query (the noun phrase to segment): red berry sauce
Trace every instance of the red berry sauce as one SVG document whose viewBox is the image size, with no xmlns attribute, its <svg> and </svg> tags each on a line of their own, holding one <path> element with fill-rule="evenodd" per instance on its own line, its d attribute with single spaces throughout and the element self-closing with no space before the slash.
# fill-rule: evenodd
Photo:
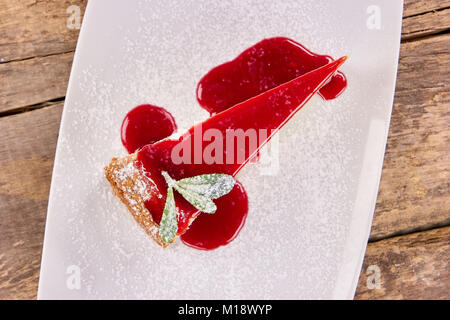
<svg viewBox="0 0 450 320">
<path fill-rule="evenodd" d="M 245 222 L 248 211 L 248 200 L 246 192 L 241 183 L 237 182 L 235 186 L 231 192 L 215 201 L 218 209 L 214 214 L 204 214 L 199 215 L 186 232 L 181 236 L 181 240 L 187 245 L 196 249 L 211 250 L 230 243 L 239 233 Z"/>
<path fill-rule="evenodd" d="M 151 144 L 170 136 L 177 128 L 175 120 L 171 114 L 163 108 L 148 104 L 144 104 L 136 107 L 127 113 L 122 123 L 121 134 L 122 143 L 129 153 L 133 153 L 147 144 Z"/>
<path fill-rule="evenodd" d="M 290 39 L 282 37 L 276 37 L 261 41 L 243 52 L 236 59 L 213 68 L 201 79 L 197 87 L 197 98 L 199 103 L 204 109 L 213 114 L 223 111 L 239 103 L 302 75 L 333 61 L 330 56 L 316 54 L 310 51 L 300 44 Z M 340 95 L 346 87 L 346 79 L 343 73 L 338 72 L 331 79 L 318 93 L 325 99 L 333 99 Z"/>
<path fill-rule="evenodd" d="M 176 140 L 161 140 L 171 135 L 176 129 L 175 121 L 171 114 L 162 108 L 150 105 L 139 106 L 129 112 L 122 124 L 122 141 L 129 153 L 139 150 L 137 158 L 145 172 L 153 182 L 152 191 L 160 197 L 153 197 L 145 203 L 155 222 L 160 224 L 166 196 L 167 185 L 160 171 L 166 171 L 174 180 L 206 173 L 222 173 L 236 175 L 250 159 L 258 154 L 259 150 L 271 137 L 259 136 L 257 146 L 250 147 L 247 143 L 243 149 L 244 161 L 240 162 L 217 164 L 196 163 L 196 153 L 205 151 L 206 143 L 199 148 L 197 142 L 199 137 L 195 129 L 201 127 L 203 133 L 209 129 L 219 130 L 225 138 L 227 129 L 254 129 L 279 130 L 317 91 L 325 100 L 334 99 L 345 90 L 347 83 L 345 75 L 336 71 L 346 58 L 334 62 L 331 57 L 313 53 L 298 43 L 290 39 L 279 37 L 264 40 L 246 50 L 233 60 L 214 68 L 202 78 L 197 87 L 197 99 L 201 106 L 211 113 L 212 117 L 188 130 L 183 136 Z M 248 198 L 242 185 L 238 181 L 233 190 L 228 194 L 214 201 L 218 208 L 215 214 L 203 214 L 188 203 L 182 196 L 175 192 L 175 200 L 179 211 L 178 220 L 178 233 L 185 244 L 196 249 L 211 250 L 227 244 L 235 238 L 245 223 L 248 210 Z M 189 155 L 190 163 L 175 164 L 172 157 L 172 150 L 179 145 L 189 146 L 193 152 Z M 236 156 L 240 150 L 234 149 Z"/>
</svg>

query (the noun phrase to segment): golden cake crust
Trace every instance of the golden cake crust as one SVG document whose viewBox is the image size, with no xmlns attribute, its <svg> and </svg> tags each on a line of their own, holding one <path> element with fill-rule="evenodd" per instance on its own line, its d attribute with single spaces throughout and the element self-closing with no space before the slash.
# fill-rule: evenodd
<svg viewBox="0 0 450 320">
<path fill-rule="evenodd" d="M 126 206 L 135 219 L 139 224 L 154 241 L 164 248 L 174 241 L 167 243 L 163 242 L 159 234 L 159 226 L 154 222 L 150 213 L 144 204 L 146 199 L 155 196 L 162 196 L 157 192 L 152 192 L 150 179 L 142 174 L 137 165 L 137 152 L 121 158 L 113 158 L 107 167 L 105 167 L 105 176 L 110 183 L 114 193 Z"/>
</svg>

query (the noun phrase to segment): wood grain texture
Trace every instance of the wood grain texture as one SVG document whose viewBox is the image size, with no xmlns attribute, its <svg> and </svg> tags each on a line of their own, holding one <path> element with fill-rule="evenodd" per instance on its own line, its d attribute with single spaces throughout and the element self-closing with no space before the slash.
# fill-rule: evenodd
<svg viewBox="0 0 450 320">
<path fill-rule="evenodd" d="M 417 16 L 412 16 L 408 18 L 403 19 L 402 32 L 402 40 L 407 40 L 439 33 L 450 29 L 450 6 L 449 8 L 435 11 L 431 11 Z"/>
<path fill-rule="evenodd" d="M 403 17 L 406 18 L 425 14 L 429 12 L 440 10 L 450 7 L 450 0 L 404 0 L 404 8 Z"/>
<path fill-rule="evenodd" d="M 42 246 L 49 189 L 57 136 L 62 108 L 62 103 L 57 103 L 49 107 L 1 119 L 0 124 L 1 137 L 0 142 L 0 194 L 0 299 L 10 298 L 19 299 L 25 299 L 36 298 Z"/>
<path fill-rule="evenodd" d="M 446 227 L 423 232 L 415 233 L 404 236 L 396 237 L 368 244 L 364 263 L 360 277 L 357 291 L 355 299 L 449 299 L 450 271 L 450 227 Z M 380 270 L 379 286 L 377 289 L 374 266 Z"/>
<path fill-rule="evenodd" d="M 0 112 L 9 111 L 55 99 L 60 98 L 65 96 L 68 81 L 73 58 L 73 52 L 56 55 L 16 61 L 3 64 L 0 64 Z"/>
<path fill-rule="evenodd" d="M 44 108 L 12 116 L 0 117 L 0 239 L 0 299 L 12 298 L 19 299 L 36 297 L 49 184 L 62 106 L 62 102 L 45 102 L 64 97 L 74 48 L 78 31 L 66 29 L 67 7 L 73 3 L 85 7 L 86 0 L 68 0 L 26 1 L 0 0 L 0 34 L 8 36 L 0 38 L 0 113 L 38 104 Z M 409 41 L 402 44 L 396 95 L 377 206 L 372 227 L 371 241 L 450 224 L 449 164 L 449 87 L 448 82 L 450 66 L 448 45 L 450 35 L 446 34 L 430 37 L 423 36 L 439 33 L 448 28 L 448 9 L 450 0 L 405 0 L 403 39 Z M 360 299 L 375 298 L 448 298 L 447 289 L 450 285 L 448 265 L 442 265 L 443 257 L 448 261 L 448 227 L 406 235 L 370 243 L 356 297 Z M 365 271 L 370 264 L 378 264 L 382 273 L 382 289 L 370 291 L 366 285 Z M 434 275 L 432 270 L 437 270 L 440 274 Z"/>
<path fill-rule="evenodd" d="M 13 60 L 19 60 L 39 56 L 43 56 L 72 51 L 74 50 L 78 36 L 78 30 L 68 29 L 66 21 L 71 16 L 67 12 L 67 8 L 72 5 L 76 5 L 80 7 L 81 11 L 84 11 L 87 1 L 81 0 L 0 0 L 0 62 L 7 62 Z"/>
<path fill-rule="evenodd" d="M 379 192 L 371 233 L 371 240 L 450 224 L 450 112 L 450 85 L 448 81 L 450 77 L 450 33 L 413 42 L 402 43 L 395 100 Z"/>
</svg>

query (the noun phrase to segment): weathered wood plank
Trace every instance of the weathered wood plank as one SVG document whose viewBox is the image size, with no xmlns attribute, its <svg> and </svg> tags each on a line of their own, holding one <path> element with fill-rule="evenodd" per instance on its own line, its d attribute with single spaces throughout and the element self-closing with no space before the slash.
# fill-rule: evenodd
<svg viewBox="0 0 450 320">
<path fill-rule="evenodd" d="M 35 298 L 38 281 L 45 220 L 51 174 L 62 107 L 62 103 L 57 103 L 52 106 L 14 116 L 2 118 L 0 122 L 0 227 L 0 299 L 8 298 L 23 299 Z"/>
<path fill-rule="evenodd" d="M 0 112 L 8 111 L 58 98 L 65 96 L 68 81 L 73 57 L 73 52 L 51 56 L 41 57 L 0 64 Z"/>
<path fill-rule="evenodd" d="M 379 193 L 371 233 L 371 240 L 383 238 L 394 235 L 450 224 L 450 132 L 449 128 L 450 118 L 450 85 L 447 81 L 450 77 L 450 34 L 402 44 L 395 100 Z"/>
<path fill-rule="evenodd" d="M 402 32 L 402 40 L 408 40 L 416 38 L 439 33 L 450 29 L 450 8 L 441 10 L 428 12 L 422 15 L 408 17 L 403 19 Z"/>
<path fill-rule="evenodd" d="M 372 243 L 368 245 L 355 299 L 449 299 L 450 275 L 450 227 L 446 227 L 423 232 L 415 233 L 404 236 L 396 237 Z M 376 280 L 377 267 L 379 268 L 380 282 Z"/>
<path fill-rule="evenodd" d="M 428 12 L 440 10 L 450 7 L 450 0 L 404 0 L 404 12 L 403 14 L 404 18 L 411 17 L 411 16 L 420 15 Z"/>
<path fill-rule="evenodd" d="M 70 15 L 66 10 L 70 5 L 76 5 L 80 7 L 82 15 L 87 2 L 86 0 L 48 0 L 44 1 L 34 0 L 0 0 L 0 62 L 3 62 L 72 51 L 74 50 L 78 36 L 78 30 L 69 29 L 66 22 Z"/>
<path fill-rule="evenodd" d="M 404 5 L 402 35 L 402 40 L 408 40 L 441 32 L 450 29 L 450 0 L 405 0 Z"/>
</svg>

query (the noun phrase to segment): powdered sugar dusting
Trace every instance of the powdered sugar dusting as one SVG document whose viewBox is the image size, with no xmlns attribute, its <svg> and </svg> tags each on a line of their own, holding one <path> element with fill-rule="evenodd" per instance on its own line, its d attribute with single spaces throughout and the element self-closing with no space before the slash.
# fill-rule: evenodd
<svg viewBox="0 0 450 320">
<path fill-rule="evenodd" d="M 217 199 L 230 192 L 233 188 L 235 184 L 235 180 L 232 176 L 224 174 L 209 174 L 205 175 L 200 175 L 183 179 L 179 181 L 179 185 L 190 190 L 212 199 Z"/>
<path fill-rule="evenodd" d="M 150 174 L 144 170 L 140 162 L 134 159 L 137 155 L 133 154 L 120 159 L 114 159 L 106 169 L 106 174 L 113 183 L 116 190 L 120 190 L 118 196 L 122 199 L 136 219 L 141 225 L 153 238 L 158 234 L 158 228 L 153 222 L 152 216 L 145 206 L 145 201 L 149 200 L 153 197 L 162 198 L 160 191 L 156 186 L 152 179 Z"/>
<path fill-rule="evenodd" d="M 144 201 L 149 200 L 157 191 L 153 184 L 146 174 L 141 171 L 142 169 L 137 168 L 142 166 L 136 161 L 128 163 L 117 171 L 116 174 L 119 183 L 126 186 L 128 181 L 132 180 L 135 182 L 128 187 L 125 188 L 125 193 L 124 194 L 130 202 L 135 203 L 137 202 L 133 199 L 129 196 L 137 194 Z"/>
<path fill-rule="evenodd" d="M 120 1 L 90 0 L 74 63 L 60 131 L 49 205 L 39 293 L 40 298 L 202 299 L 331 298 L 339 267 L 355 257 L 342 255 L 349 233 L 365 145 L 367 130 L 372 118 L 388 121 L 393 88 L 386 81 L 395 68 L 392 62 L 395 43 L 389 35 L 393 29 L 388 16 L 383 21 L 383 30 L 371 31 L 365 29 L 364 16 L 369 1 L 269 1 L 253 0 L 231 1 Z M 175 118 L 180 128 L 187 128 L 209 116 L 198 106 L 195 96 L 196 86 L 201 77 L 213 67 L 231 59 L 245 49 L 265 38 L 283 35 L 296 40 L 315 52 L 334 56 L 351 55 L 343 70 L 350 86 L 338 100 L 325 102 L 316 97 L 280 131 L 280 171 L 274 176 L 260 176 L 257 163 L 247 166 L 238 175 L 249 195 L 249 212 L 246 224 L 237 238 L 227 246 L 208 252 L 191 249 L 177 241 L 166 249 L 160 248 L 141 228 L 118 198 L 114 196 L 102 170 L 113 158 L 127 156 L 120 142 L 120 125 L 127 112 L 136 105 L 150 103 L 166 108 Z M 67 288 L 67 268 L 73 265 L 80 267 L 81 285 L 79 291 Z M 147 200 L 152 189 L 139 182 L 130 189 Z M 118 174 L 122 179 L 135 174 L 135 166 L 127 166 Z M 370 210 L 356 213 L 366 221 L 370 221 Z M 360 241 L 353 244 L 358 256 L 365 245 Z M 139 206 L 139 201 L 129 198 L 130 206 Z M 382 1 L 388 9 L 393 1 Z M 375 191 L 368 188 L 361 191 L 371 194 Z M 147 221 L 150 232 L 156 232 Z M 368 225 L 357 225 L 362 230 Z"/>
</svg>

